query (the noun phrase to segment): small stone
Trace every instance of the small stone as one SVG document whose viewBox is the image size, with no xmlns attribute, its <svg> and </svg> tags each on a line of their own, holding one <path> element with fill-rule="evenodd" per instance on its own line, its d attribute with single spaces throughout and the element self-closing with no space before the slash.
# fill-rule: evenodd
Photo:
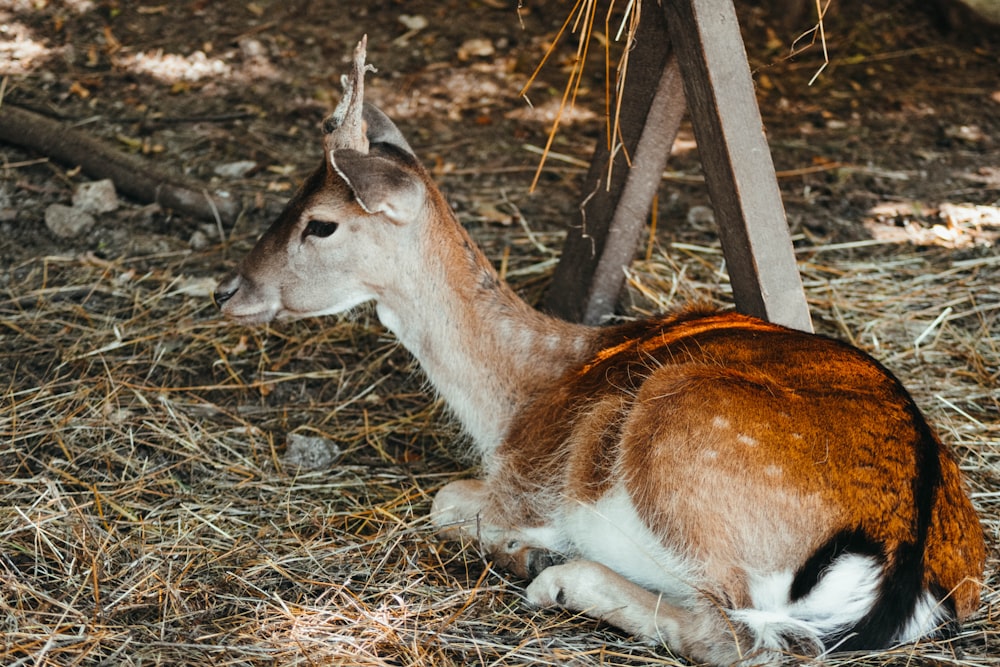
<svg viewBox="0 0 1000 667">
<path fill-rule="evenodd" d="M 401 14 L 396 19 L 410 31 L 416 32 L 426 28 L 429 24 L 429 21 L 423 15 L 411 15 Z"/>
<path fill-rule="evenodd" d="M 240 178 L 244 177 L 251 171 L 257 167 L 257 162 L 249 160 L 238 161 L 217 165 L 213 170 L 216 175 L 225 178 Z"/>
<path fill-rule="evenodd" d="M 987 146 L 991 143 L 989 135 L 987 135 L 979 125 L 955 125 L 945 128 L 944 133 L 947 138 L 972 146 Z"/>
<path fill-rule="evenodd" d="M 330 468 L 336 459 L 340 457 L 342 452 L 339 446 L 327 438 L 290 433 L 287 437 L 287 447 L 282 462 L 288 467 L 301 470 L 318 470 Z"/>
<path fill-rule="evenodd" d="M 687 215 L 687 221 L 688 225 L 696 227 L 702 227 L 708 225 L 713 225 L 715 220 L 714 216 L 714 212 L 712 208 L 705 206 L 697 205 L 690 208 Z"/>
<path fill-rule="evenodd" d="M 120 206 L 114 184 L 110 179 L 96 181 L 80 184 L 73 196 L 73 207 L 87 213 L 98 215 L 116 210 Z"/>
<path fill-rule="evenodd" d="M 59 204 L 52 204 L 45 209 L 45 224 L 55 236 L 65 239 L 73 238 L 90 230 L 96 222 L 94 217 L 88 213 L 76 208 Z"/>
<path fill-rule="evenodd" d="M 196 251 L 204 250 L 206 248 L 211 244 L 208 236 L 200 230 L 196 230 L 191 236 L 189 240 L 189 244 L 192 249 Z"/>
<path fill-rule="evenodd" d="M 495 49 L 493 44 L 490 40 L 482 38 L 472 38 L 464 42 L 459 48 L 457 53 L 459 60 L 466 61 L 475 57 L 489 57 L 495 54 Z"/>
</svg>

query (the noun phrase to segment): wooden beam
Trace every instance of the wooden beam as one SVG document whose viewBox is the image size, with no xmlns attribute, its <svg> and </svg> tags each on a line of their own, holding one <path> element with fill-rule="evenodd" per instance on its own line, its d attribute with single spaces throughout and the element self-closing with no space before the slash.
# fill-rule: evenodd
<svg viewBox="0 0 1000 667">
<path fill-rule="evenodd" d="M 800 279 L 771 158 L 759 112 L 735 11 L 731 0 L 663 0 L 668 32 L 680 63 L 691 119 L 738 310 L 805 331 L 813 329 Z"/>
<path fill-rule="evenodd" d="M 624 267 L 629 265 L 635 254 L 686 106 L 677 61 L 669 48 L 662 9 L 654 1 L 642 4 L 642 14 L 629 61 L 619 120 L 621 145 L 610 149 L 606 130 L 599 138 L 581 197 L 582 203 L 573 225 L 569 229 L 562 255 L 543 303 L 545 309 L 565 319 L 595 324 L 611 314 L 625 281 Z M 626 153 L 631 159 L 631 168 L 626 159 Z"/>
</svg>

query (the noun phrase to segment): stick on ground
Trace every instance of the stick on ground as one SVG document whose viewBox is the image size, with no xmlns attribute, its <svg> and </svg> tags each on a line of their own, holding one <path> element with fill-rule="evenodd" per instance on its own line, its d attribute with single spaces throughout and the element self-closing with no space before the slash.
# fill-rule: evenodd
<svg viewBox="0 0 1000 667">
<path fill-rule="evenodd" d="M 81 167 L 88 176 L 95 179 L 111 178 L 117 190 L 143 203 L 157 203 L 164 207 L 202 219 L 230 223 L 236 220 L 241 208 L 237 200 L 219 193 L 210 193 L 196 182 L 158 170 L 145 161 L 115 149 L 97 139 L 49 118 L 5 102 L 0 108 L 0 141 L 25 147 L 64 164 Z"/>
</svg>

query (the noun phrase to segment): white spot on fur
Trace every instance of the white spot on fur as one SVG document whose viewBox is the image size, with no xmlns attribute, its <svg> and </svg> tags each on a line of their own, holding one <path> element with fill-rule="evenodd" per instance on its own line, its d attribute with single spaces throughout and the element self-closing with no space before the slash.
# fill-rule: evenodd
<svg viewBox="0 0 1000 667">
<path fill-rule="evenodd" d="M 548 350 L 552 351 L 556 351 L 560 349 L 564 346 L 564 342 L 562 338 L 554 334 L 549 334 L 551 335 L 546 336 L 544 341 L 544 345 Z"/>
<path fill-rule="evenodd" d="M 725 430 L 730 428 L 730 423 L 728 419 L 720 415 L 714 416 L 711 423 L 713 428 L 720 430 Z"/>
<path fill-rule="evenodd" d="M 780 466 L 774 465 L 767 465 L 764 470 L 765 475 L 772 478 L 778 478 L 783 476 L 783 470 Z"/>
<path fill-rule="evenodd" d="M 756 439 L 748 435 L 740 433 L 736 437 L 737 442 L 746 446 L 751 447 L 756 447 L 759 443 Z"/>
</svg>

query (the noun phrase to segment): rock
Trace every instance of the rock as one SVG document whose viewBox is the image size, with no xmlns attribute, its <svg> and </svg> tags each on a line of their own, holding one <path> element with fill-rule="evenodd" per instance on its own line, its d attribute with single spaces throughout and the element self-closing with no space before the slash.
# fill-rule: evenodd
<svg viewBox="0 0 1000 667">
<path fill-rule="evenodd" d="M 196 251 L 204 250 L 206 248 L 211 244 L 208 236 L 200 230 L 196 230 L 191 236 L 189 240 L 189 244 L 192 249 Z"/>
<path fill-rule="evenodd" d="M 98 215 L 116 210 L 119 206 L 119 200 L 113 182 L 109 179 L 79 184 L 73 196 L 73 207 L 83 212 Z"/>
<path fill-rule="evenodd" d="M 490 40 L 481 38 L 472 38 L 464 42 L 459 48 L 457 52 L 459 60 L 466 61 L 476 57 L 489 57 L 494 55 L 495 51 L 493 44 Z"/>
<path fill-rule="evenodd" d="M 985 45 L 992 44 L 1000 30 L 1000 0 L 935 0 L 934 5 L 937 11 L 937 23 L 948 29 L 953 33 L 961 36 L 964 42 L 969 43 L 981 42 Z"/>
<path fill-rule="evenodd" d="M 955 125 L 949 126 L 944 129 L 944 134 L 947 138 L 958 141 L 964 144 L 972 146 L 980 146 L 984 147 L 989 146 L 991 142 L 990 137 L 980 126 L 972 124 L 973 125 Z"/>
<path fill-rule="evenodd" d="M 715 220 L 713 209 L 707 206 L 696 205 L 691 207 L 687 214 L 687 222 L 689 226 L 700 228 L 707 226 L 714 226 Z"/>
<path fill-rule="evenodd" d="M 207 223 L 201 225 L 191 236 L 189 243 L 194 250 L 203 250 L 211 244 L 220 240 L 220 233 L 218 228 L 215 224 Z"/>
<path fill-rule="evenodd" d="M 995 26 L 1000 26 L 1000 0 L 956 0 L 955 4 L 959 4 L 965 7 L 974 15 L 989 22 Z"/>
<path fill-rule="evenodd" d="M 55 236 L 65 239 L 73 238 L 90 230 L 96 222 L 94 217 L 90 214 L 77 208 L 58 204 L 52 204 L 45 209 L 45 224 Z"/>
<path fill-rule="evenodd" d="M 302 470 L 318 470 L 330 468 L 335 460 L 343 453 L 337 444 L 327 438 L 290 433 L 287 437 L 287 445 L 286 452 L 282 460 L 285 465 L 291 468 Z"/>
<path fill-rule="evenodd" d="M 217 165 L 213 170 L 216 175 L 225 178 L 241 178 L 245 176 L 251 171 L 257 167 L 257 162 L 249 160 L 238 161 Z"/>
</svg>

